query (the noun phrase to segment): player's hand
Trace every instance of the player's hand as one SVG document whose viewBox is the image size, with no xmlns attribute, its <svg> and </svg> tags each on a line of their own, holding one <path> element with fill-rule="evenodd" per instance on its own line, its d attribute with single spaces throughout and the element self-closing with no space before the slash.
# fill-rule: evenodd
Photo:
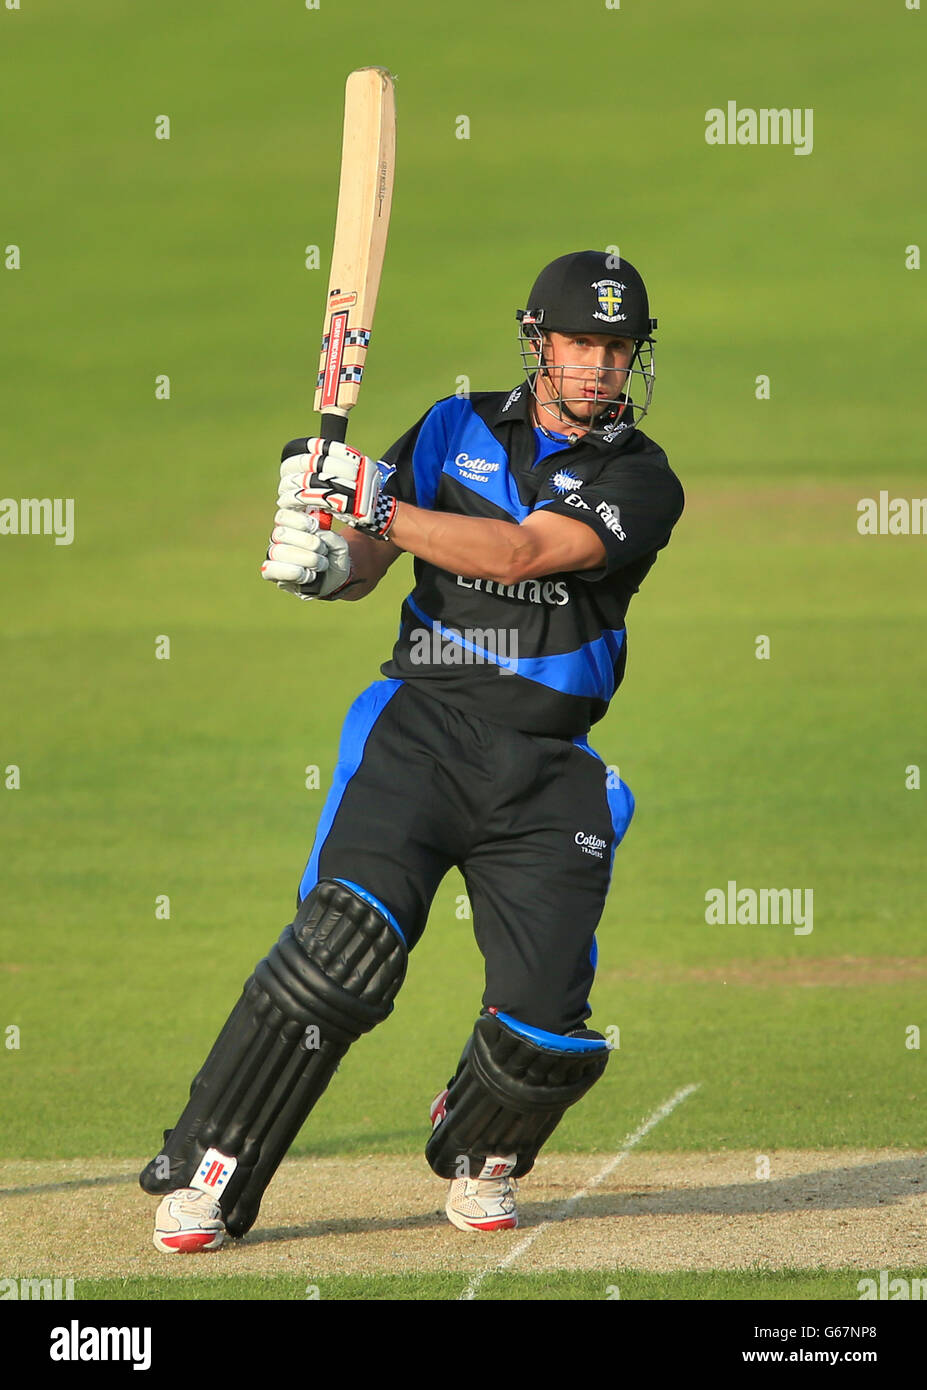
<svg viewBox="0 0 927 1390">
<path fill-rule="evenodd" d="M 323 530 L 317 517 L 307 514 L 303 511 L 282 508 L 277 511 L 266 559 L 262 566 L 262 577 L 276 583 L 282 589 L 303 599 L 333 598 L 351 582 L 352 570 L 349 546 L 345 538 L 332 530 Z"/>
<path fill-rule="evenodd" d="M 377 461 L 341 443 L 317 438 L 295 441 L 284 450 L 278 498 L 278 507 L 293 510 L 321 510 L 333 513 L 349 524 L 377 537 L 386 538 L 398 503 L 381 492 L 383 476 Z"/>
</svg>

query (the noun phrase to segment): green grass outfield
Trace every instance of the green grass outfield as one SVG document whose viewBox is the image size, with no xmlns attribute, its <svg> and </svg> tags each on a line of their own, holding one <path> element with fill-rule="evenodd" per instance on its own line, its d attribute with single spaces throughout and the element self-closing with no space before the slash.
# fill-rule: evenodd
<svg viewBox="0 0 927 1390">
<path fill-rule="evenodd" d="M 618 1269 L 610 1272 L 562 1272 L 558 1274 L 496 1274 L 486 1279 L 474 1297 L 484 1300 L 541 1301 L 657 1301 L 742 1300 L 843 1301 L 857 1298 L 860 1270 L 807 1271 L 803 1270 L 716 1272 L 684 1272 L 658 1275 Z M 76 1300 L 150 1301 L 175 1299 L 392 1301 L 399 1300 L 453 1301 L 460 1298 L 467 1284 L 459 1275 L 447 1273 L 438 1275 L 393 1275 L 321 1278 L 312 1283 L 291 1276 L 210 1278 L 206 1277 L 83 1280 L 75 1290 Z"/>
<path fill-rule="evenodd" d="M 926 1146 L 925 1029 L 925 796 L 905 769 L 927 770 L 926 536 L 859 536 L 859 498 L 924 496 L 923 277 L 904 262 L 925 227 L 918 12 L 831 0 L 758 11 L 726 0 L 590 6 L 472 1 L 452 20 L 425 3 L 221 3 L 197 12 L 176 0 L 137 10 L 109 1 L 25 3 L 0 13 L 0 64 L 6 177 L 0 255 L 19 247 L 21 269 L 0 269 L 0 496 L 74 498 L 75 543 L 0 534 L 0 1034 L 0 1159 L 125 1158 L 153 1153 L 243 980 L 286 922 L 332 772 L 344 711 L 386 659 L 412 566 L 401 560 L 369 602 L 299 605 L 260 581 L 282 442 L 313 429 L 312 389 L 336 198 L 343 78 L 352 67 L 380 63 L 398 72 L 399 132 L 394 217 L 366 386 L 350 439 L 376 454 L 465 377 L 474 390 L 514 386 L 520 375 L 513 318 L 541 264 L 568 249 L 616 244 L 645 274 L 659 323 L 655 401 L 645 428 L 665 447 L 689 497 L 677 534 L 630 609 L 628 680 L 590 741 L 633 787 L 638 805 L 600 931 L 593 1025 L 621 1029 L 609 1073 L 554 1134 L 550 1153 L 607 1155 L 680 1086 L 700 1088 L 642 1141 L 641 1151 Z M 443 883 L 392 1019 L 352 1050 L 293 1154 L 420 1153 L 430 1098 L 450 1073 L 480 1005 L 481 965 L 455 873 Z M 618 1273 L 622 1299 L 847 1298 L 862 1270 Z M 706 145 L 705 112 L 732 99 L 742 106 L 814 108 L 814 151 Z M 706 923 L 705 892 L 727 884 L 813 890 L 814 930 Z M 81 1282 L 81 1297 L 296 1298 L 299 1281 L 202 1278 Z M 466 1275 L 319 1277 L 321 1298 L 455 1298 Z M 487 1277 L 480 1298 L 604 1298 L 601 1272 L 526 1272 Z M 304 268 L 305 246 L 320 247 L 322 270 Z M 153 138 L 160 114 L 171 116 L 171 140 Z M 170 400 L 155 400 L 157 375 L 170 376 Z M 758 375 L 771 377 L 771 400 L 755 399 Z M 454 138 L 459 115 L 470 116 L 470 140 Z"/>
</svg>

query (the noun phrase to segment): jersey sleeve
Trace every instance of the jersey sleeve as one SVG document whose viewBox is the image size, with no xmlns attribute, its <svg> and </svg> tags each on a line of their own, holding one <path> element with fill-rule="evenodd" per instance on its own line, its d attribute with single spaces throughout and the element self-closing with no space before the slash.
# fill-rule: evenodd
<svg viewBox="0 0 927 1390">
<path fill-rule="evenodd" d="M 413 466 L 414 448 L 429 411 L 421 419 L 400 437 L 382 456 L 378 463 L 379 470 L 383 478 L 382 490 L 385 494 L 398 500 L 416 504 L 416 499 Z"/>
<path fill-rule="evenodd" d="M 602 541 L 606 555 L 606 564 L 594 570 L 577 571 L 577 577 L 593 583 L 665 546 L 684 508 L 684 492 L 681 484 L 668 465 L 633 456 L 609 464 L 596 479 L 565 494 L 553 491 L 552 483 L 547 483 L 539 496 L 535 507 L 577 520 L 591 528 Z"/>
<path fill-rule="evenodd" d="M 466 402 L 462 398 L 450 397 L 436 403 L 381 456 L 380 470 L 385 476 L 383 490 L 386 495 L 426 509 L 432 509 L 450 441 Z"/>
</svg>

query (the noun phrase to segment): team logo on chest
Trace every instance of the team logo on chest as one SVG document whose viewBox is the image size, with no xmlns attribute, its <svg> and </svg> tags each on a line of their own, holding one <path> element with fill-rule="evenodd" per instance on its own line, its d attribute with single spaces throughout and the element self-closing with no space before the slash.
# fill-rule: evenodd
<svg viewBox="0 0 927 1390">
<path fill-rule="evenodd" d="M 562 496 L 568 492 L 577 490 L 583 486 L 582 481 L 578 479 L 570 473 L 562 471 L 558 471 L 551 476 L 551 485 L 555 492 Z"/>
<path fill-rule="evenodd" d="M 602 280 L 593 283 L 592 287 L 597 293 L 598 311 L 593 312 L 593 318 L 609 323 L 622 322 L 627 316 L 620 312 L 622 300 L 622 292 L 626 287 L 623 283 L 610 280 Z"/>
</svg>

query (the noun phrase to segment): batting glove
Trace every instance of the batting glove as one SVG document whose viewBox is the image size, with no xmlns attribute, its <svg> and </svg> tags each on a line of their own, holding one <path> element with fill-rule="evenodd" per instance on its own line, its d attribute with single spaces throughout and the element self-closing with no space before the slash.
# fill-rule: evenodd
<svg viewBox="0 0 927 1390">
<path fill-rule="evenodd" d="M 284 452 L 277 506 L 291 510 L 319 510 L 331 512 L 357 529 L 386 540 L 397 509 L 397 501 L 381 492 L 384 475 L 377 461 L 336 441 L 309 438 L 295 441 Z M 300 446 L 303 452 L 286 453 Z"/>
<path fill-rule="evenodd" d="M 351 583 L 352 567 L 349 546 L 344 537 L 332 530 L 323 530 L 317 517 L 296 510 L 280 508 L 277 512 L 266 559 L 262 566 L 262 577 L 275 583 L 282 589 L 303 599 L 333 599 Z"/>
</svg>

